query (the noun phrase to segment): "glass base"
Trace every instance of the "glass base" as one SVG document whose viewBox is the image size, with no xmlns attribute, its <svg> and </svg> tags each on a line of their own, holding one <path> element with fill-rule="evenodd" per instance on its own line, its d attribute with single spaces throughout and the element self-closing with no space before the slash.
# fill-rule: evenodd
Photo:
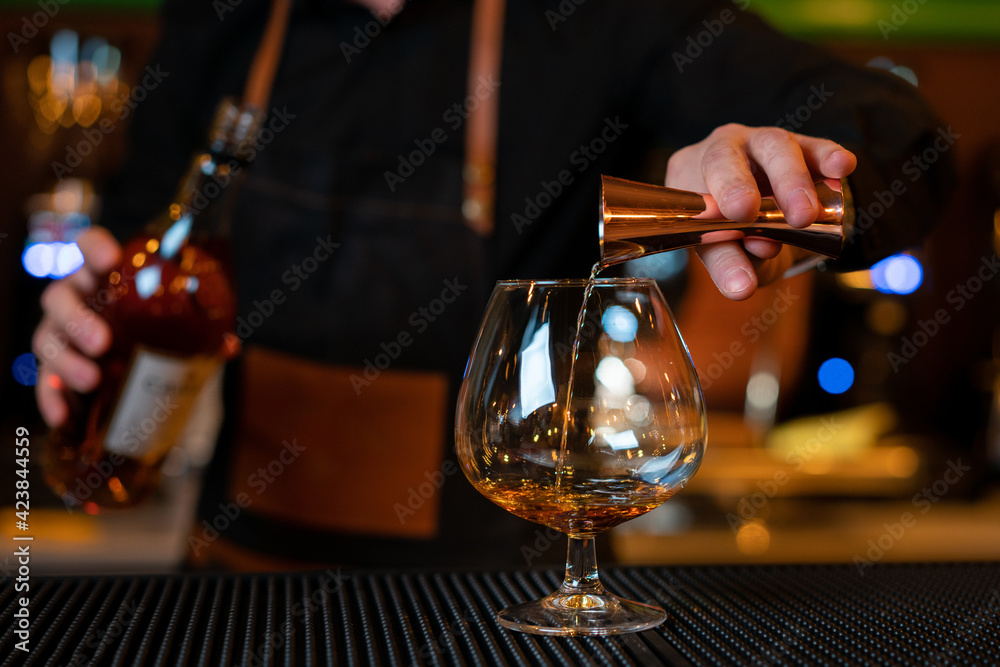
<svg viewBox="0 0 1000 667">
<path fill-rule="evenodd" d="M 500 624 L 505 628 L 533 634 L 556 636 L 609 635 L 636 632 L 655 627 L 663 623 L 667 616 L 666 612 L 661 608 L 620 598 L 605 591 L 595 592 L 570 592 L 561 589 L 542 599 L 509 607 L 499 612 L 497 616 Z"/>
</svg>

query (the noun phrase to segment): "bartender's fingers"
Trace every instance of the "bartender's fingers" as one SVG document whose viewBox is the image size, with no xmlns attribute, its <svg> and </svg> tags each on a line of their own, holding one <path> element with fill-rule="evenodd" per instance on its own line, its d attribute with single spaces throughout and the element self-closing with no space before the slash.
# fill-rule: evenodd
<svg viewBox="0 0 1000 667">
<path fill-rule="evenodd" d="M 100 278 L 121 261 L 121 247 L 108 231 L 98 226 L 80 235 L 78 242 L 84 257 L 84 264 L 79 270 L 67 278 L 53 282 L 43 292 L 41 298 L 43 320 L 36 334 L 36 354 L 40 349 L 39 345 L 48 343 L 45 349 L 52 350 L 52 340 L 40 340 L 46 336 L 61 340 L 63 348 L 68 343 L 86 355 L 97 357 L 107 350 L 111 341 L 111 330 L 105 321 L 87 304 L 86 299 L 95 294 Z M 99 294 L 92 303 L 107 303 Z"/>
<path fill-rule="evenodd" d="M 34 333 L 31 345 L 43 371 L 60 376 L 69 387 L 80 392 L 87 392 L 95 387 L 100 377 L 99 368 L 91 356 L 74 347 L 64 329 L 56 326 L 50 319 L 45 318 Z"/>
<path fill-rule="evenodd" d="M 819 210 L 818 198 L 810 172 L 800 146 L 791 133 L 780 128 L 761 128 L 751 132 L 748 142 L 748 153 L 752 160 L 761 167 L 767 178 L 779 207 L 783 212 L 786 222 L 792 226 L 799 228 L 807 226 L 816 220 Z"/>
<path fill-rule="evenodd" d="M 736 124 L 728 124 L 716 129 L 704 140 L 696 145 L 696 153 L 700 153 L 699 172 L 705 187 L 699 191 L 710 193 L 715 199 L 723 215 L 732 220 L 750 222 L 760 209 L 761 195 L 753 171 L 754 166 L 750 159 L 748 144 L 751 128 Z"/>
<path fill-rule="evenodd" d="M 751 130 L 748 146 L 749 156 L 763 171 L 787 222 L 793 227 L 803 228 L 815 221 L 821 209 L 814 181 L 821 178 L 840 178 L 850 173 L 856 165 L 856 157 L 832 141 L 794 134 L 779 128 L 757 128 Z"/>
<path fill-rule="evenodd" d="M 100 369 L 94 361 L 78 351 L 70 344 L 69 338 L 64 329 L 54 326 L 51 319 L 45 317 L 33 335 L 32 347 L 40 365 L 39 376 L 35 386 L 36 399 L 42 416 L 50 426 L 57 426 L 65 421 L 68 410 L 63 391 L 69 389 L 83 393 L 94 390 L 100 378 Z"/>
<path fill-rule="evenodd" d="M 109 271 L 121 261 L 122 251 L 120 244 L 108 230 L 102 227 L 96 226 L 89 229 L 78 237 L 77 242 L 84 257 L 84 265 L 81 271 L 85 271 L 92 276 L 101 276 Z M 92 291 L 97 288 L 95 282 L 87 291 Z"/>
<path fill-rule="evenodd" d="M 111 344 L 111 330 L 107 323 L 88 306 L 85 299 L 94 293 L 102 276 L 120 262 L 121 248 L 112 235 L 104 228 L 94 227 L 76 239 L 84 257 L 84 265 L 72 275 L 49 285 L 42 294 L 41 302 L 43 317 L 33 336 L 32 347 L 40 365 L 39 377 L 36 386 L 36 397 L 41 414 L 49 425 L 55 426 L 64 422 L 69 411 L 62 393 L 67 389 L 82 392 L 93 391 L 100 379 L 100 367 L 90 358 L 101 356 Z"/>
<path fill-rule="evenodd" d="M 749 127 L 734 123 L 719 127 L 702 141 L 677 151 L 668 162 L 666 186 L 711 193 L 725 216 L 738 221 L 750 221 L 760 208 L 760 195 L 758 180 L 766 181 L 777 200 L 779 206 L 792 226 L 803 227 L 814 221 L 819 209 L 813 181 L 824 178 L 843 178 L 853 171 L 857 163 L 854 155 L 833 141 L 792 133 L 778 127 Z"/>
<path fill-rule="evenodd" d="M 49 285 L 42 294 L 41 301 L 44 317 L 39 333 L 44 327 L 45 331 L 67 342 L 89 356 L 98 357 L 106 351 L 111 341 L 111 331 L 106 321 L 100 317 L 85 303 L 83 295 L 79 292 L 67 281 L 58 281 Z"/>
<path fill-rule="evenodd" d="M 775 257 L 779 254 L 782 248 L 782 244 L 767 239 L 759 238 L 748 238 L 743 240 L 743 246 L 747 253 L 755 258 L 768 259 Z"/>
<path fill-rule="evenodd" d="M 765 176 L 786 219 L 792 226 L 803 227 L 813 222 L 818 214 L 818 200 L 808 166 L 796 138 L 788 131 L 776 127 L 754 128 L 736 124 L 729 124 L 716 129 L 702 143 L 702 174 L 709 192 L 716 199 L 723 215 L 730 219 L 747 222 L 753 219 L 759 209 L 761 198 L 755 171 Z"/>
<path fill-rule="evenodd" d="M 802 149 L 803 154 L 814 180 L 825 178 L 840 179 L 849 176 L 857 166 L 857 157 L 851 152 L 839 144 L 830 140 L 797 134 L 793 134 Z"/>
<path fill-rule="evenodd" d="M 42 368 L 39 373 L 35 387 L 36 400 L 40 414 L 47 425 L 53 428 L 60 426 L 65 422 L 68 416 L 68 406 L 64 397 L 62 381 L 57 375 L 48 371 Z"/>
<path fill-rule="evenodd" d="M 723 242 L 696 247 L 696 251 L 707 269 L 714 282 L 722 294 L 732 300 L 739 301 L 749 298 L 756 290 L 758 283 L 758 279 L 753 266 L 740 245 L 734 242 Z"/>
</svg>

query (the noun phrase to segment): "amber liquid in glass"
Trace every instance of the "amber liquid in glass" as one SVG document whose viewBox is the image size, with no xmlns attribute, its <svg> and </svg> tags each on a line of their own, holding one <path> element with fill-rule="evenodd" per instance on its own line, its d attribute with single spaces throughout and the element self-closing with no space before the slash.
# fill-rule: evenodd
<svg viewBox="0 0 1000 667">
<path fill-rule="evenodd" d="M 549 481 L 527 481 L 519 479 L 502 480 L 480 484 L 478 489 L 494 502 L 519 517 L 547 526 L 574 537 L 590 537 L 654 509 L 671 497 L 676 489 L 634 479 L 618 478 L 604 480 L 594 479 L 578 482 L 564 478 L 560 487 L 554 487 Z"/>
<path fill-rule="evenodd" d="M 629 478 L 620 478 L 575 480 L 572 468 L 567 469 L 571 454 L 568 440 L 569 428 L 572 418 L 572 403 L 581 334 L 586 318 L 588 302 L 593 292 L 597 275 L 603 267 L 598 263 L 593 266 L 584 290 L 584 294 L 577 319 L 572 348 L 563 423 L 560 436 L 555 482 L 514 479 L 485 482 L 479 486 L 479 491 L 497 504 L 518 516 L 550 527 L 575 537 L 588 537 L 652 510 L 664 502 L 674 493 L 674 489 Z"/>
</svg>

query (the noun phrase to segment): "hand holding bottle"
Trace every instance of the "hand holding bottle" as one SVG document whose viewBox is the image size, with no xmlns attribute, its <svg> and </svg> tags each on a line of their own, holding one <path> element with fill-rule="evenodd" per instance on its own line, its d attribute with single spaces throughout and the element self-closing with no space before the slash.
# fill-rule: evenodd
<svg viewBox="0 0 1000 667">
<path fill-rule="evenodd" d="M 33 336 L 33 348 L 40 364 L 39 375 L 35 390 L 39 409 L 44 420 L 51 427 L 60 426 L 67 420 L 69 410 L 64 393 L 67 389 L 85 394 L 96 388 L 100 380 L 100 368 L 95 360 L 107 351 L 111 344 L 111 328 L 95 309 L 101 310 L 96 291 L 105 275 L 121 261 L 121 247 L 108 230 L 96 226 L 82 234 L 77 241 L 84 256 L 84 265 L 74 274 L 50 284 L 43 293 L 41 300 L 43 316 Z"/>
<path fill-rule="evenodd" d="M 35 349 L 44 362 L 38 390 L 39 407 L 52 427 L 43 447 L 42 461 L 47 483 L 70 505 L 82 505 L 92 513 L 100 507 L 129 507 L 147 498 L 158 485 L 160 467 L 171 448 L 179 444 L 198 395 L 239 347 L 231 333 L 235 318 L 235 295 L 228 264 L 228 233 L 236 181 L 247 164 L 241 147 L 256 131 L 261 116 L 257 108 L 241 108 L 228 98 L 221 103 L 204 150 L 195 154 L 171 204 L 121 247 L 103 230 L 94 230 L 79 239 L 86 263 L 81 271 L 47 290 L 43 299 L 45 315 L 35 337 Z"/>
</svg>

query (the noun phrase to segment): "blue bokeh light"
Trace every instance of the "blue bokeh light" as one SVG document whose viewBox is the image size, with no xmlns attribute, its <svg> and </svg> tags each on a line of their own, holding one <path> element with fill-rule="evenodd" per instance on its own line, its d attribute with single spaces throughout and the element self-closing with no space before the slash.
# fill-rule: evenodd
<svg viewBox="0 0 1000 667">
<path fill-rule="evenodd" d="M 51 274 L 54 277 L 65 277 L 79 270 L 84 265 L 84 258 L 82 252 L 76 243 L 65 243 L 55 253 L 55 266 Z"/>
<path fill-rule="evenodd" d="M 911 255 L 905 254 L 897 254 L 886 258 L 872 266 L 870 273 L 873 286 L 882 293 L 904 295 L 913 293 L 921 286 L 923 279 L 923 269 L 919 260 Z"/>
<path fill-rule="evenodd" d="M 80 269 L 84 262 L 84 257 L 77 244 L 52 241 L 35 243 L 28 246 L 22 253 L 22 265 L 30 275 L 40 278 L 61 278 L 69 275 Z"/>
<path fill-rule="evenodd" d="M 638 321 L 634 314 L 624 307 L 617 305 L 612 305 L 605 312 L 602 319 L 603 326 L 605 331 L 612 340 L 623 343 L 629 342 L 635 339 L 638 328 Z"/>
<path fill-rule="evenodd" d="M 22 264 L 27 272 L 34 277 L 43 278 L 48 276 L 54 265 L 55 254 L 51 246 L 46 243 L 36 243 L 27 247 L 22 254 Z"/>
<path fill-rule="evenodd" d="M 849 362 L 841 358 L 834 357 L 823 362 L 818 371 L 817 377 L 821 388 L 829 394 L 841 394 L 845 392 L 853 385 L 855 374 L 854 370 Z"/>
<path fill-rule="evenodd" d="M 38 371 L 37 361 L 33 353 L 24 353 L 15 358 L 12 365 L 12 373 L 15 381 L 24 386 L 33 386 L 37 383 Z"/>
</svg>

